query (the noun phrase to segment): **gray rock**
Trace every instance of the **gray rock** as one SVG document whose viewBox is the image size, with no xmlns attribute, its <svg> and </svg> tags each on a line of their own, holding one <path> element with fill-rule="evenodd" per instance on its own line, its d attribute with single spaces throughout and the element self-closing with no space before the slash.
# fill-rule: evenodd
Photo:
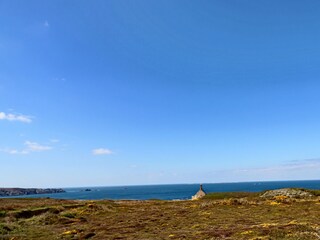
<svg viewBox="0 0 320 240">
<path fill-rule="evenodd" d="M 314 195 L 307 191 L 302 189 L 287 188 L 283 188 L 283 189 L 270 190 L 261 195 L 260 197 L 265 198 L 272 198 L 278 196 L 285 196 L 291 198 L 302 198 L 313 197 Z"/>
<path fill-rule="evenodd" d="M 205 190 L 204 192 L 203 188 L 201 183 L 199 191 L 193 196 L 192 195 L 192 200 L 196 200 L 202 198 L 206 195 Z"/>
</svg>

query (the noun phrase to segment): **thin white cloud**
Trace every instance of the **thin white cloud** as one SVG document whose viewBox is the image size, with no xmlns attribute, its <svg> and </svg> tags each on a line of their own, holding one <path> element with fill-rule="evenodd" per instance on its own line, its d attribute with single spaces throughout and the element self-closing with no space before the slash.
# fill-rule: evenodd
<svg viewBox="0 0 320 240">
<path fill-rule="evenodd" d="M 55 81 L 61 82 L 65 82 L 68 80 L 66 78 L 62 77 L 56 77 L 52 79 Z"/>
<path fill-rule="evenodd" d="M 16 114 L 1 112 L 0 113 L 0 120 L 17 121 L 27 123 L 31 123 L 32 121 L 31 117 L 29 116 L 24 115 Z"/>
<path fill-rule="evenodd" d="M 320 159 L 305 159 L 303 160 L 295 160 L 279 165 L 272 166 L 268 167 L 255 168 L 241 169 L 235 170 L 235 172 L 275 172 L 294 171 L 298 171 L 311 169 L 315 170 L 316 169 L 320 169 Z"/>
<path fill-rule="evenodd" d="M 51 144 L 52 143 L 57 143 L 61 141 L 58 139 L 50 139 Z"/>
<path fill-rule="evenodd" d="M 52 147 L 43 145 L 40 145 L 39 143 L 28 141 L 25 142 L 26 148 L 26 150 L 30 152 L 38 152 L 50 150 L 52 149 Z"/>
<path fill-rule="evenodd" d="M 0 151 L 3 152 L 13 155 L 24 155 L 29 153 L 29 152 L 25 150 L 9 149 L 1 149 Z"/>
<path fill-rule="evenodd" d="M 45 21 L 43 25 L 45 27 L 49 27 L 49 25 L 48 21 Z"/>
<path fill-rule="evenodd" d="M 98 149 L 93 149 L 92 152 L 93 155 L 110 155 L 114 153 L 109 149 L 103 148 L 96 148 Z"/>
<path fill-rule="evenodd" d="M 41 152 L 51 150 L 52 148 L 51 146 L 47 146 L 39 144 L 39 143 L 28 141 L 24 142 L 25 148 L 21 150 L 15 149 L 0 149 L 1 152 L 4 152 L 8 154 L 15 155 L 23 155 L 28 154 L 32 152 Z"/>
</svg>

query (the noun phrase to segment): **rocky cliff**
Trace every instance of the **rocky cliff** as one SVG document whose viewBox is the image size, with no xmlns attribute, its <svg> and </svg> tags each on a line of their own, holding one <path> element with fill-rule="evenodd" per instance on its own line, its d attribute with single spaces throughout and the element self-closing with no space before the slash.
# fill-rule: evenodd
<svg viewBox="0 0 320 240">
<path fill-rule="evenodd" d="M 46 189 L 32 188 L 0 188 L 0 196 L 18 196 L 23 195 L 40 194 L 44 194 L 59 193 L 66 192 L 62 189 L 58 189 L 50 188 Z"/>
</svg>

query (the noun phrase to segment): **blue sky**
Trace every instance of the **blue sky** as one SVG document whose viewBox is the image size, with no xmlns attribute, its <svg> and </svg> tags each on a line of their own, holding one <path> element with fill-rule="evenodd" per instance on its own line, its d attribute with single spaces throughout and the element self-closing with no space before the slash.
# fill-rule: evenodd
<svg viewBox="0 0 320 240">
<path fill-rule="evenodd" d="M 7 187 L 55 187 L 212 182 L 319 179 L 320 171 L 320 68 L 320 1 L 312 0 L 306 2 L 289 0 L 277 1 L 232 0 L 198 1 L 166 0 L 160 1 L 146 0 L 44 1 L 0 0 L 0 185 Z"/>
</svg>

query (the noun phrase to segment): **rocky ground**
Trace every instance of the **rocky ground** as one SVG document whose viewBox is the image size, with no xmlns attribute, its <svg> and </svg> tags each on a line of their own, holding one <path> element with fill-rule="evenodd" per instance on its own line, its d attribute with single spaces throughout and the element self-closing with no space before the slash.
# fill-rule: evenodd
<svg viewBox="0 0 320 240">
<path fill-rule="evenodd" d="M 21 239 L 149 239 L 290 239 L 320 239 L 320 195 L 319 191 L 308 192 L 313 196 L 303 197 L 291 197 L 276 194 L 262 197 L 264 193 L 217 193 L 208 195 L 202 199 L 194 201 L 162 201 L 158 200 L 146 201 L 79 201 L 44 199 L 0 199 L 0 239 L 16 240 Z"/>
<path fill-rule="evenodd" d="M 285 196 L 291 198 L 304 198 L 313 197 L 314 195 L 311 191 L 307 191 L 303 189 L 298 189 L 286 188 L 282 188 L 284 189 L 280 189 L 267 191 L 261 195 L 261 197 L 268 198 L 270 198 L 280 196 Z"/>
</svg>

